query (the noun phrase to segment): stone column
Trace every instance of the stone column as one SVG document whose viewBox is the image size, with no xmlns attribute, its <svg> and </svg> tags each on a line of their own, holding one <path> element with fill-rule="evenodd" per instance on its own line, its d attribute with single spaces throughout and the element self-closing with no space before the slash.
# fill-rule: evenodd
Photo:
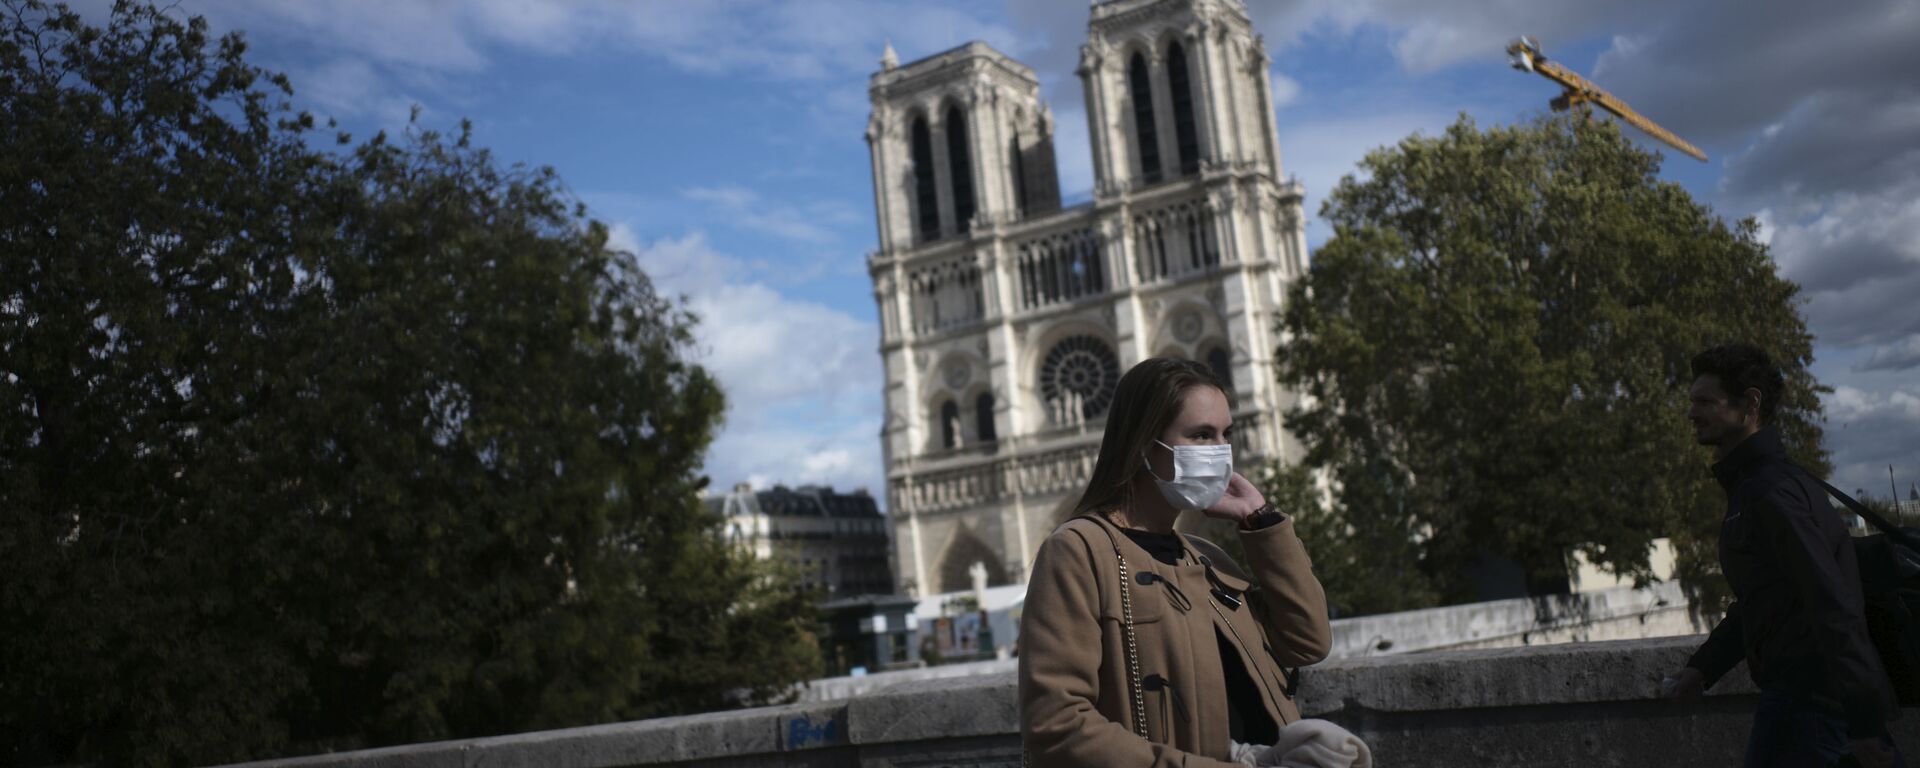
<svg viewBox="0 0 1920 768">
<path fill-rule="evenodd" d="M 1241 235 L 1244 229 L 1240 215 L 1240 208 L 1233 188 L 1229 186 L 1210 191 L 1200 203 L 1208 213 L 1208 225 L 1212 230 L 1213 239 L 1220 251 L 1219 258 L 1222 266 L 1249 261 L 1242 257 Z"/>
<path fill-rule="evenodd" d="M 1135 283 L 1132 268 L 1138 244 L 1133 242 L 1129 206 L 1123 205 L 1104 212 L 1098 222 L 1098 230 L 1109 245 L 1109 251 L 1115 253 L 1113 300 L 1108 307 L 1113 317 L 1115 336 L 1115 354 L 1120 357 L 1122 371 L 1154 353 L 1147 347 L 1146 331 L 1150 326 L 1145 307 Z"/>
<path fill-rule="evenodd" d="M 974 192 L 977 210 L 983 222 L 997 221 L 1009 196 L 1001 190 L 1005 180 L 1002 117 L 1003 100 L 984 72 L 976 70 L 967 93 L 968 103 L 970 153 L 974 167 Z"/>
<path fill-rule="evenodd" d="M 907 518 L 913 558 L 914 588 L 910 591 L 913 597 L 922 597 L 928 594 L 927 572 L 924 554 L 923 539 L 917 506 L 911 501 L 907 501 Z M 906 491 L 901 496 L 911 499 L 912 479 L 910 476 L 904 480 Z"/>
<path fill-rule="evenodd" d="M 1226 25 L 1212 27 L 1203 47 L 1203 67 L 1207 84 L 1207 99 L 1205 111 L 1212 122 L 1211 134 L 1214 142 L 1213 158 L 1218 162 L 1229 163 L 1241 153 L 1233 107 L 1234 98 L 1230 47 L 1227 42 L 1230 30 Z"/>
<path fill-rule="evenodd" d="M 1076 71 L 1082 80 L 1087 115 L 1090 146 L 1093 154 L 1096 196 L 1108 195 L 1126 178 L 1125 140 L 1112 118 L 1111 51 L 1105 42 L 1096 38 L 1081 46 L 1081 61 Z"/>
<path fill-rule="evenodd" d="M 892 165 L 888 156 L 888 145 L 891 139 L 887 134 L 888 117 L 884 104 L 876 100 L 865 135 L 870 151 L 878 241 L 883 251 L 891 250 L 894 246 L 892 220 L 891 216 L 894 205 L 892 187 L 889 183 Z"/>
<path fill-rule="evenodd" d="M 1265 50 L 1263 37 L 1255 37 L 1250 57 L 1252 72 L 1257 89 L 1256 100 L 1260 110 L 1256 124 L 1262 134 L 1261 148 L 1265 150 L 1265 165 L 1270 176 L 1277 182 L 1282 180 L 1280 156 L 1277 134 L 1275 109 L 1272 103 L 1272 92 L 1270 80 L 1270 60 Z"/>
</svg>

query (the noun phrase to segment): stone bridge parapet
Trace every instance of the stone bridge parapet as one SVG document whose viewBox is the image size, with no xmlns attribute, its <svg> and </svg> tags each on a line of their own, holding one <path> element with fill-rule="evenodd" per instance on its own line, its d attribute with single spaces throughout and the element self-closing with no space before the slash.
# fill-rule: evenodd
<svg viewBox="0 0 1920 768">
<path fill-rule="evenodd" d="M 1304 671 L 1300 704 L 1306 716 L 1329 719 L 1357 732 L 1372 745 L 1378 766 L 1685 766 L 1696 768 L 1738 764 L 1757 693 L 1740 667 L 1702 702 L 1682 706 L 1653 698 L 1660 675 L 1683 664 L 1700 636 L 1652 639 L 1426 653 L 1330 661 Z M 468 740 L 431 743 L 246 764 L 263 768 L 601 768 L 668 764 L 702 766 L 1019 766 L 1014 674 L 1002 671 L 967 677 L 911 681 L 869 691 L 847 699 Z M 1909 711 L 1892 727 L 1904 753 L 1920 758 L 1920 713 Z"/>
</svg>

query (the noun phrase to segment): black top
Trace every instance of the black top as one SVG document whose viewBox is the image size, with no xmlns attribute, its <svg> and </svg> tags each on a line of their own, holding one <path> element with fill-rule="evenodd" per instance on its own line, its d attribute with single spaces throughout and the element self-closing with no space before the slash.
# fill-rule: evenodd
<svg viewBox="0 0 1920 768">
<path fill-rule="evenodd" d="M 1737 600 L 1689 662 L 1711 685 L 1744 658 L 1755 683 L 1764 690 L 1785 692 L 1845 715 L 1854 734 L 1878 730 L 1893 700 L 1886 676 L 1868 636 L 1855 549 L 1843 522 L 1814 478 L 1786 458 L 1778 431 L 1769 425 L 1750 437 L 1711 468 L 1728 497 L 1719 540 L 1719 562 Z"/>
<path fill-rule="evenodd" d="M 1161 534 L 1129 528 L 1120 528 L 1121 532 L 1160 562 L 1171 565 L 1177 565 L 1185 552 L 1184 545 L 1178 533 Z"/>
<path fill-rule="evenodd" d="M 1216 639 L 1225 684 L 1230 733 L 1232 740 L 1249 744 L 1271 745 L 1278 740 L 1278 729 L 1266 713 L 1258 689 L 1234 648 L 1216 627 Z M 1177 565 L 1186 551 L 1178 533 L 1161 534 L 1121 527 L 1121 532 L 1159 561 L 1171 565 Z"/>
</svg>

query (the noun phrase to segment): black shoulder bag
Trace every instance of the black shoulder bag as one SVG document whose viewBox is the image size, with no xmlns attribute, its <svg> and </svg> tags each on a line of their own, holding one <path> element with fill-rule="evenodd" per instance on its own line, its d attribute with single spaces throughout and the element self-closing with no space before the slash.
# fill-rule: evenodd
<svg viewBox="0 0 1920 768">
<path fill-rule="evenodd" d="M 1848 495 L 1818 477 L 1813 477 L 1828 493 L 1882 533 L 1853 538 L 1860 575 L 1869 634 L 1901 707 L 1920 706 L 1920 621 L 1915 621 L 1920 615 L 1920 537 L 1891 523 Z"/>
</svg>

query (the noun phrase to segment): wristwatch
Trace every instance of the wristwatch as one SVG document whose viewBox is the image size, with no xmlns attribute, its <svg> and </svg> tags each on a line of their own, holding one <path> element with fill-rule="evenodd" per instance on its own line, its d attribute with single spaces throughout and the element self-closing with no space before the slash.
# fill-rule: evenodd
<svg viewBox="0 0 1920 768">
<path fill-rule="evenodd" d="M 1265 504 L 1241 520 L 1240 529 L 1244 531 L 1253 531 L 1270 527 L 1286 520 L 1286 514 L 1279 512 L 1270 502 Z"/>
</svg>

